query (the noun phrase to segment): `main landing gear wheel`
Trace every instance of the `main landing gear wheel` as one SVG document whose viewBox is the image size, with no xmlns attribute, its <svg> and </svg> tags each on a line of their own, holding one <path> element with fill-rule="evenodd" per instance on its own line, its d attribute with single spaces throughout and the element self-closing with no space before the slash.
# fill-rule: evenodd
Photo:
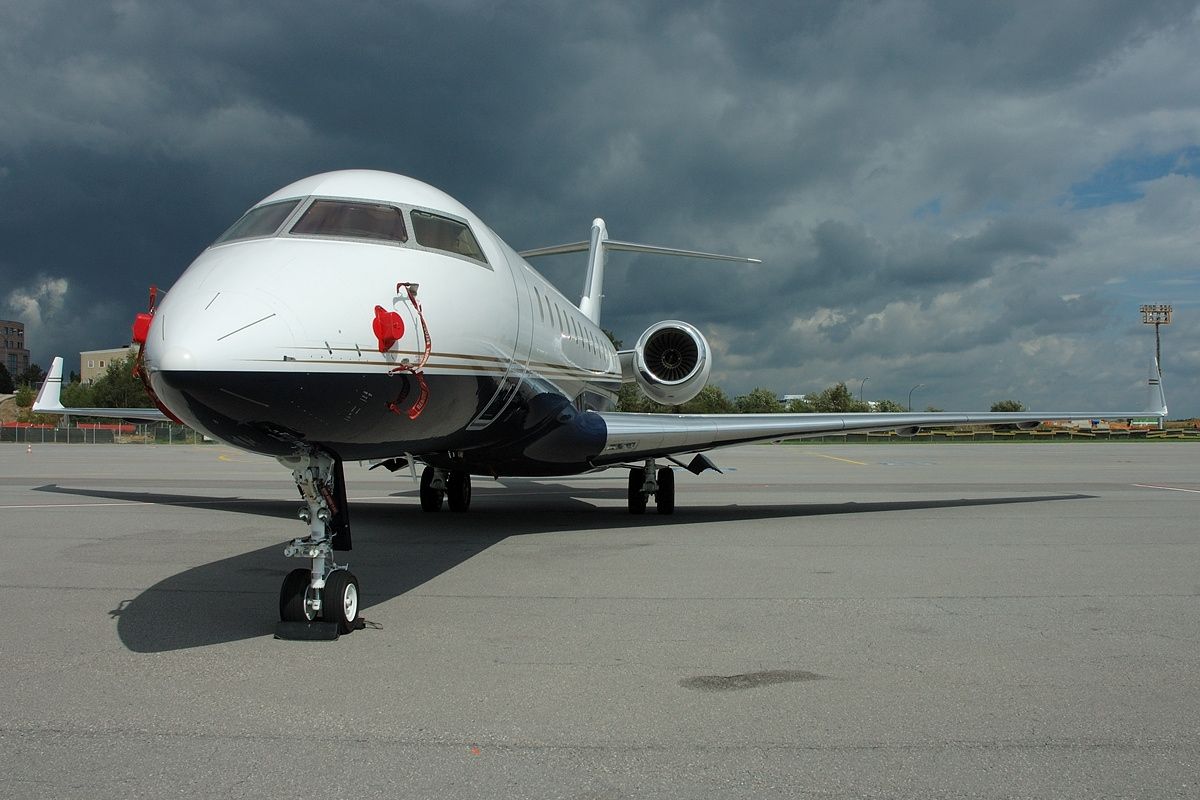
<svg viewBox="0 0 1200 800">
<path fill-rule="evenodd" d="M 422 509 L 427 512 L 435 512 L 441 509 L 445 493 L 439 488 L 434 487 L 436 471 L 432 466 L 426 466 L 422 473 L 420 483 L 420 501 Z"/>
<path fill-rule="evenodd" d="M 675 490 L 674 471 L 669 467 L 663 467 L 657 471 L 657 479 L 658 487 L 655 495 L 657 511 L 662 515 L 668 515 L 673 513 L 675 508 Z"/>
<path fill-rule="evenodd" d="M 449 503 L 449 507 L 452 512 L 464 512 L 469 509 L 472 491 L 470 474 L 463 471 L 454 471 L 449 474 L 446 493 Z"/>
<path fill-rule="evenodd" d="M 280 620 L 284 622 L 311 622 L 316 618 L 317 614 L 312 601 L 316 593 L 310 590 L 310 581 L 311 573 L 309 569 L 298 568 L 289 572 L 282 585 L 279 598 Z"/>
<path fill-rule="evenodd" d="M 350 633 L 356 626 L 359 604 L 359 587 L 357 578 L 346 569 L 338 569 L 330 573 L 326 580 L 322 601 L 322 617 L 328 622 L 336 623 L 340 634 Z"/>
<path fill-rule="evenodd" d="M 645 482 L 646 470 L 642 468 L 631 468 L 628 481 L 628 509 L 631 514 L 644 514 L 647 506 L 648 496 L 643 490 Z"/>
</svg>

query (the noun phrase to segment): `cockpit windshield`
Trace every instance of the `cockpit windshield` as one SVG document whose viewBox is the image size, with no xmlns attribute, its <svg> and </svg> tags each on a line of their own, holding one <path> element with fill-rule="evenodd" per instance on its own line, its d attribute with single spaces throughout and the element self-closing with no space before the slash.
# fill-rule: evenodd
<svg viewBox="0 0 1200 800">
<path fill-rule="evenodd" d="M 272 236 L 301 201 L 300 199 L 289 199 L 252 208 L 213 243 L 219 244 L 243 239 Z"/>
<path fill-rule="evenodd" d="M 402 243 L 409 239 L 400 208 L 384 204 L 335 200 L 315 200 L 291 229 L 290 234 L 372 239 Z"/>
<path fill-rule="evenodd" d="M 410 212 L 416 240 L 419 245 L 456 254 L 487 264 L 487 261 L 470 229 L 463 223 L 453 219 L 414 209 Z"/>
</svg>

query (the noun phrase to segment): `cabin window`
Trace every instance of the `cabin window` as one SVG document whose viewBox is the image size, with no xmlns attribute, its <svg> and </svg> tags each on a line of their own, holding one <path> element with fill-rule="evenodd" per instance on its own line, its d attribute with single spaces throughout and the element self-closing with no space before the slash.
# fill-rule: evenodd
<svg viewBox="0 0 1200 800">
<path fill-rule="evenodd" d="M 462 256 L 486 264 L 487 261 L 470 229 L 465 223 L 446 217 L 415 209 L 410 212 L 416 241 L 421 246 Z"/>
<path fill-rule="evenodd" d="M 292 234 L 366 239 L 402 243 L 409 239 L 401 211 L 396 207 L 384 204 L 335 200 L 317 200 L 311 204 L 291 230 Z"/>
<path fill-rule="evenodd" d="M 266 204 L 253 208 L 247 212 L 232 226 L 213 243 L 217 244 L 244 239 L 267 237 L 274 235 L 282 224 L 301 201 L 297 198 Z"/>
</svg>

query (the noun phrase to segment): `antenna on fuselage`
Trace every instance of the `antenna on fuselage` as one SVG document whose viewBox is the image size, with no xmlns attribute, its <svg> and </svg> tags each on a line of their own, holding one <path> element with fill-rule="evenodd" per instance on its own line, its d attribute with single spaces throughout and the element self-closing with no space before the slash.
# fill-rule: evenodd
<svg viewBox="0 0 1200 800">
<path fill-rule="evenodd" d="M 745 263 L 762 263 L 760 259 L 711 253 L 610 240 L 604 220 L 597 217 L 592 224 L 590 239 L 586 241 L 522 251 L 518 254 L 525 258 L 588 251 L 588 265 L 584 285 L 584 291 L 579 304 L 580 311 L 595 324 L 599 324 L 603 291 L 604 271 L 607 251 L 611 250 L 661 255 L 678 256 Z"/>
</svg>

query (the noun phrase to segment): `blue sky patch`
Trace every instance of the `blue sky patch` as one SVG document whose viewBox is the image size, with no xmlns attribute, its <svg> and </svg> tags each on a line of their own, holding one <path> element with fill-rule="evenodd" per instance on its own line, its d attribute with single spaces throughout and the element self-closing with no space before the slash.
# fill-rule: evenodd
<svg viewBox="0 0 1200 800">
<path fill-rule="evenodd" d="M 941 197 L 939 196 L 930 200 L 916 209 L 913 214 L 914 219 L 922 219 L 928 217 L 933 217 L 941 215 Z"/>
<path fill-rule="evenodd" d="M 1074 208 L 1083 209 L 1136 201 L 1144 196 L 1139 184 L 1171 174 L 1178 174 L 1192 176 L 1200 174 L 1200 146 L 1192 146 L 1162 154 L 1138 153 L 1121 156 L 1109 162 L 1084 181 L 1072 185 L 1067 200 Z"/>
</svg>

